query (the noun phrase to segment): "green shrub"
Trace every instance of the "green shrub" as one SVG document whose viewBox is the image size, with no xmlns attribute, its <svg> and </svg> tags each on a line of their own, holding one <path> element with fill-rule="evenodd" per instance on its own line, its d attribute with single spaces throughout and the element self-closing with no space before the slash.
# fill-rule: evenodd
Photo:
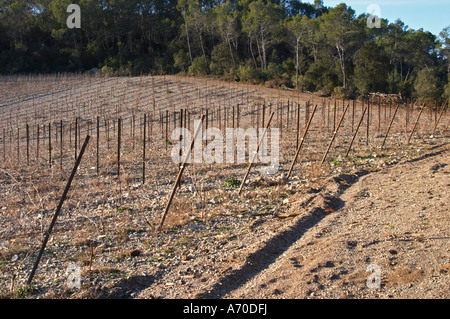
<svg viewBox="0 0 450 319">
<path fill-rule="evenodd" d="M 188 71 L 189 63 L 189 54 L 182 49 L 181 49 L 176 53 L 174 55 L 174 67 L 175 67 L 181 71 L 183 72 L 187 72 Z"/>
<path fill-rule="evenodd" d="M 193 61 L 191 66 L 189 67 L 188 72 L 191 75 L 206 75 L 208 72 L 208 66 L 203 56 L 197 56 Z"/>
<path fill-rule="evenodd" d="M 352 93 L 351 89 L 342 87 L 335 87 L 334 90 L 333 90 L 336 95 L 337 98 L 340 99 L 349 99 L 353 97 L 353 93 Z"/>
<path fill-rule="evenodd" d="M 414 88 L 417 96 L 420 101 L 425 102 L 433 101 L 441 96 L 439 78 L 435 74 L 434 70 L 430 69 L 424 69 L 419 72 L 414 84 Z"/>
<path fill-rule="evenodd" d="M 254 68 L 250 66 L 240 65 L 237 71 L 237 74 L 239 78 L 242 82 L 253 82 L 258 79 L 258 72 Z"/>
<path fill-rule="evenodd" d="M 445 84 L 444 89 L 443 98 L 446 99 L 450 99 L 450 73 L 448 76 L 448 81 L 446 85 Z"/>
</svg>

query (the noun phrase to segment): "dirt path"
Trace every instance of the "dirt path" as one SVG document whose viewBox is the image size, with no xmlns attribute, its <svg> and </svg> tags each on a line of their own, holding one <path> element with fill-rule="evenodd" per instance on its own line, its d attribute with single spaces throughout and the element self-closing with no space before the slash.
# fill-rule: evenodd
<svg viewBox="0 0 450 319">
<path fill-rule="evenodd" d="M 406 161 L 373 173 L 342 174 L 328 181 L 325 186 L 307 194 L 299 194 L 293 197 L 292 211 L 301 214 L 292 221 L 290 227 L 269 240 L 262 249 L 251 254 L 242 267 L 231 272 L 206 292 L 200 293 L 198 298 L 450 298 L 450 260 L 449 247 L 450 235 L 449 194 L 449 144 L 435 148 L 417 159 Z M 370 266 L 373 272 L 367 272 Z"/>
</svg>

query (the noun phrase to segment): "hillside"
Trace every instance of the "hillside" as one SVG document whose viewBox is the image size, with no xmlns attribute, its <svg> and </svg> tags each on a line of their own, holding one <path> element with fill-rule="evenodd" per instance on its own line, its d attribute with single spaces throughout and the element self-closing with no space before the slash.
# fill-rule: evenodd
<svg viewBox="0 0 450 319">
<path fill-rule="evenodd" d="M 156 271 L 110 282 L 97 291 L 101 297 L 142 298 L 291 298 L 449 298 L 450 275 L 449 244 L 450 234 L 449 195 L 449 143 L 445 142 L 431 147 L 420 155 L 379 169 L 360 170 L 345 174 L 339 174 L 325 180 L 319 180 L 311 187 L 298 189 L 289 199 L 288 217 L 260 216 L 244 219 L 223 218 L 215 223 L 193 224 L 185 228 L 164 235 L 168 246 L 183 239 L 187 248 L 181 262 L 170 262 Z M 366 282 L 371 273 L 366 272 L 369 265 L 377 265 L 381 279 L 380 288 L 368 288 Z M 206 234 L 218 240 L 213 245 L 206 239 L 201 243 L 189 238 L 196 235 L 205 238 Z M 213 233 L 226 224 L 235 229 L 232 233 Z M 152 258 L 154 251 L 149 250 L 138 260 Z"/>
</svg>

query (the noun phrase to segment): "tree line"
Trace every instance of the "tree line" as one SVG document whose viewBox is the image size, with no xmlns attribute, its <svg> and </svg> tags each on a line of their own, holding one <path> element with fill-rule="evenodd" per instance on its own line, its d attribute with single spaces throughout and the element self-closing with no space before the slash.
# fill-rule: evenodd
<svg viewBox="0 0 450 319">
<path fill-rule="evenodd" d="M 0 0 L 0 74 L 26 73 L 71 72 L 98 68 L 104 73 L 137 75 L 142 73 L 165 74 L 184 73 L 192 75 L 213 76 L 231 80 L 263 84 L 348 97 L 375 92 L 387 93 L 434 101 L 450 98 L 450 25 L 437 36 L 422 29 L 413 30 L 399 19 L 393 22 L 382 18 L 380 27 L 368 27 L 367 20 L 373 18 L 366 14 L 357 15 L 352 8 L 343 3 L 333 7 L 326 7 L 318 0 L 311 4 L 295 0 L 61 0 Z M 79 4 L 81 11 L 81 28 L 67 28 L 67 8 L 71 3 Z"/>
</svg>

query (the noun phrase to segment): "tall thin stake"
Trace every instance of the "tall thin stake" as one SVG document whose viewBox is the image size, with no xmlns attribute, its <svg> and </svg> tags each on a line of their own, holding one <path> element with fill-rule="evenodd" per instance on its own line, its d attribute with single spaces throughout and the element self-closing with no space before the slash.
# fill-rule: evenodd
<svg viewBox="0 0 450 319">
<path fill-rule="evenodd" d="M 20 163 L 20 129 L 21 128 L 17 127 L 17 162 Z"/>
<path fill-rule="evenodd" d="M 97 116 L 96 127 L 96 170 L 98 176 L 99 174 L 99 153 L 100 135 L 100 118 L 101 117 Z"/>
<path fill-rule="evenodd" d="M 26 127 L 26 137 L 27 153 L 27 167 L 29 164 L 29 126 L 27 122 Z"/>
<path fill-rule="evenodd" d="M 75 146 L 74 157 L 76 161 L 77 158 L 77 145 L 78 137 L 77 139 L 78 129 L 78 118 L 76 118 L 75 121 L 75 131 L 74 129 L 75 135 Z"/>
<path fill-rule="evenodd" d="M 272 112 L 266 125 L 262 135 L 258 143 L 257 148 L 250 162 L 246 173 L 243 180 L 242 180 L 238 193 L 240 195 L 242 191 L 243 187 L 248 176 L 251 168 L 259 150 L 260 146 L 269 126 L 274 114 L 274 112 Z"/>
<path fill-rule="evenodd" d="M 346 153 L 345 157 L 347 157 L 349 153 L 355 139 L 358 132 L 360 126 L 362 122 L 364 117 L 367 110 L 367 107 L 366 107 L 363 112 L 360 119 L 353 136 L 349 146 Z"/>
<path fill-rule="evenodd" d="M 432 133 L 432 135 L 433 137 L 435 133 L 440 120 L 447 106 L 448 100 L 443 106 L 442 110 L 441 110 L 438 118 L 435 124 L 435 126 Z"/>
<path fill-rule="evenodd" d="M 40 137 L 40 126 L 38 123 L 37 128 L 37 132 L 36 149 L 36 162 L 38 166 L 39 164 L 39 153 Z"/>
<path fill-rule="evenodd" d="M 192 150 L 194 146 L 194 142 L 197 140 L 197 136 L 199 132 L 202 127 L 203 119 L 204 121 L 205 116 L 203 113 L 200 119 L 201 123 L 197 128 L 191 141 L 190 147 L 187 153 L 186 154 L 181 167 L 180 168 L 171 193 L 167 204 L 164 211 L 163 215 L 161 219 L 160 224 L 158 227 L 158 231 L 160 231 L 162 227 L 170 207 L 172 201 L 179 184 L 179 182 L 186 166 Z M 200 141 L 201 143 L 201 138 Z"/>
<path fill-rule="evenodd" d="M 314 115 L 316 111 L 317 107 L 317 103 L 314 107 L 309 119 L 299 145 L 297 141 L 298 147 L 295 156 L 291 164 L 287 177 L 288 179 L 290 176 L 296 161 L 299 154 L 305 138 L 308 131 Z"/>
<path fill-rule="evenodd" d="M 167 109 L 166 112 L 166 118 L 165 135 L 165 142 L 164 140 L 166 151 L 168 147 L 168 128 L 169 114 Z"/>
<path fill-rule="evenodd" d="M 320 165 L 322 165 L 326 158 L 334 140 L 339 129 L 346 113 L 348 109 L 350 104 L 347 104 L 346 108 L 345 108 L 343 113 L 337 126 L 335 131 L 333 133 L 332 138 L 326 151 L 321 161 Z"/>
<path fill-rule="evenodd" d="M 60 168 L 62 171 L 63 161 L 63 120 L 60 120 Z"/>
<path fill-rule="evenodd" d="M 117 157 L 117 169 L 118 179 L 120 183 L 120 163 L 121 145 L 121 134 L 122 124 L 122 120 L 119 116 L 118 123 L 118 132 Z"/>
<path fill-rule="evenodd" d="M 412 136 L 418 123 L 422 113 L 425 107 L 425 102 L 422 106 L 422 107 L 415 122 L 414 126 L 411 132 L 407 141 L 407 144 L 409 144 Z"/>
<path fill-rule="evenodd" d="M 390 130 L 400 105 L 401 104 L 397 102 L 397 104 L 396 108 L 392 117 L 389 125 L 386 131 L 386 133 L 381 146 L 380 149 L 382 150 L 384 146 L 386 140 L 389 132 Z"/>
<path fill-rule="evenodd" d="M 142 167 L 142 183 L 145 184 L 145 169 L 146 151 L 146 129 L 147 115 L 148 114 L 144 113 L 143 133 L 143 148 Z"/>
<path fill-rule="evenodd" d="M 48 241 L 51 233 L 66 197 L 71 185 L 73 179 L 80 163 L 85 150 L 89 141 L 90 137 L 88 134 L 87 136 L 74 166 L 71 174 L 68 181 L 54 215 L 49 227 L 45 235 L 44 240 L 35 262 L 32 270 L 28 279 L 27 284 L 30 285 L 32 281 L 45 248 Z"/>
</svg>

